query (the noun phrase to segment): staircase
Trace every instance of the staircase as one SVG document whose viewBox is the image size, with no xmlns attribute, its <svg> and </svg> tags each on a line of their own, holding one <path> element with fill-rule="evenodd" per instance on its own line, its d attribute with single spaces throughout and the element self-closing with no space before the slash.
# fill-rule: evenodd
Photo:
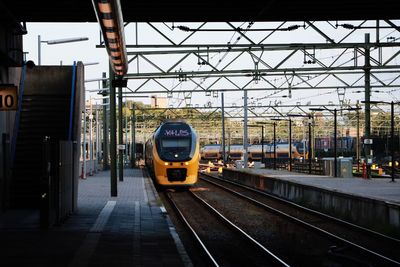
<svg viewBox="0 0 400 267">
<path fill-rule="evenodd" d="M 68 138 L 68 134 L 70 107 L 70 95 L 57 94 L 52 96 L 48 94 L 44 95 L 37 94 L 35 95 L 24 95 L 22 105 L 20 116 L 20 124 L 16 142 L 15 157 L 11 187 L 11 195 L 10 204 L 12 208 L 38 208 L 40 199 L 40 185 L 43 174 L 43 165 L 42 161 L 43 157 L 42 146 L 43 140 L 45 136 L 50 136 L 52 141 L 65 140 Z"/>
</svg>

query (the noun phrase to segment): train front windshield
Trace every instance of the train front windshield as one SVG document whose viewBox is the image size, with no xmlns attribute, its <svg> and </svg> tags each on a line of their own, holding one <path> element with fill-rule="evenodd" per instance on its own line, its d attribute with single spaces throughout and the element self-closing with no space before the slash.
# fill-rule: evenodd
<svg viewBox="0 0 400 267">
<path fill-rule="evenodd" d="M 163 139 L 162 141 L 161 139 L 162 149 L 165 151 L 190 151 L 190 139 Z"/>
</svg>

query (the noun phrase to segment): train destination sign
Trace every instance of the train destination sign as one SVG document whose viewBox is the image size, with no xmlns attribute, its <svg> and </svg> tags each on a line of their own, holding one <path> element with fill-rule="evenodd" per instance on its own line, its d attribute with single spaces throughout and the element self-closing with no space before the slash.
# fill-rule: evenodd
<svg viewBox="0 0 400 267">
<path fill-rule="evenodd" d="M 17 86 L 11 85 L 0 85 L 0 111 L 15 110 L 17 109 L 17 104 L 18 100 L 17 95 Z"/>
<path fill-rule="evenodd" d="M 185 129 L 186 130 L 179 129 L 181 130 L 169 129 L 165 129 L 164 134 L 164 136 L 173 137 L 186 137 L 190 135 L 189 131 Z"/>
</svg>

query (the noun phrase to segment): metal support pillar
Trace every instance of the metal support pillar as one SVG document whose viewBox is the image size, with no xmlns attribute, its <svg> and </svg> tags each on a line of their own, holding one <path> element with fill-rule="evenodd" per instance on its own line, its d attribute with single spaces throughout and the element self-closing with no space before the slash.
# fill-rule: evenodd
<svg viewBox="0 0 400 267">
<path fill-rule="evenodd" d="M 86 179 L 86 160 L 87 160 L 86 139 L 87 134 L 86 133 L 86 105 L 85 105 L 83 113 L 83 154 L 82 160 L 83 159 L 82 165 L 83 163 L 82 169 L 82 173 L 81 177 L 82 179 Z"/>
<path fill-rule="evenodd" d="M 124 156 L 127 160 L 128 158 L 128 143 L 129 145 L 128 138 L 128 117 L 126 113 L 125 120 L 125 144 L 126 144 Z M 129 150 L 131 154 L 131 150 L 129 148 Z"/>
<path fill-rule="evenodd" d="M 227 165 L 226 164 L 226 155 L 225 138 L 225 122 L 224 105 L 224 92 L 222 92 L 221 95 L 221 100 L 222 118 L 222 156 L 223 166 Z"/>
<path fill-rule="evenodd" d="M 264 164 L 265 159 L 264 150 L 264 127 L 262 124 L 261 127 L 262 131 L 261 138 L 262 151 L 261 164 Z"/>
<path fill-rule="evenodd" d="M 312 147 L 311 158 L 313 159 L 317 158 L 315 156 L 315 128 L 314 117 L 314 113 L 312 113 L 312 122 L 314 127 L 312 127 L 312 141 L 311 145 Z"/>
<path fill-rule="evenodd" d="M 370 73 L 371 69 L 370 60 L 370 48 L 367 46 L 365 48 L 365 63 L 364 67 L 365 79 L 365 130 L 365 136 L 364 140 L 368 140 L 369 141 L 370 137 L 371 124 L 370 115 Z M 367 142 L 364 145 L 364 150 L 366 162 L 366 167 L 367 179 L 371 178 L 372 153 L 371 146 L 370 142 Z M 365 35 L 365 44 L 368 45 L 370 42 L 370 36 L 367 32 Z"/>
<path fill-rule="evenodd" d="M 110 95 L 110 149 L 111 167 L 110 165 L 111 173 L 111 196 L 113 197 L 117 196 L 117 171 L 116 173 L 117 166 L 116 161 L 117 157 L 116 150 L 117 152 L 116 141 L 116 96 L 115 87 L 113 87 L 112 82 L 114 78 L 114 73 L 110 65 L 109 69 L 110 75 L 109 81 Z"/>
<path fill-rule="evenodd" d="M 89 175 L 92 176 L 93 174 L 93 170 L 94 166 L 93 161 L 94 157 L 93 156 L 93 118 L 92 101 L 90 97 L 90 101 L 89 118 L 89 157 L 90 167 L 89 171 Z"/>
<path fill-rule="evenodd" d="M 123 145 L 123 112 L 122 91 L 122 87 L 119 87 L 118 90 L 118 143 L 119 145 Z M 123 167 L 124 161 L 123 163 L 124 157 L 124 149 L 120 148 L 118 150 L 118 161 L 119 177 L 119 181 L 123 181 Z"/>
<path fill-rule="evenodd" d="M 337 161 L 337 110 L 335 107 L 334 112 L 334 177 L 338 177 L 337 174 L 337 167 L 338 169 Z"/>
<path fill-rule="evenodd" d="M 289 117 L 289 171 L 292 171 L 292 121 Z"/>
<path fill-rule="evenodd" d="M 360 113 L 359 115 L 359 110 L 356 111 L 357 117 L 357 131 L 356 144 L 356 148 L 357 166 L 357 173 L 361 172 L 360 171 L 360 124 L 359 119 Z M 356 107 L 358 108 L 359 106 L 359 102 L 357 99 L 357 103 Z"/>
<path fill-rule="evenodd" d="M 95 151 L 96 151 L 95 156 L 96 160 L 95 163 L 95 172 L 99 171 L 98 170 L 98 166 L 100 157 L 99 146 L 99 137 L 100 133 L 99 128 L 100 125 L 99 120 L 99 115 L 98 106 L 96 103 L 95 112 L 95 117 L 96 121 L 95 125 L 96 129 L 95 141 L 96 147 Z"/>
<path fill-rule="evenodd" d="M 276 151 L 276 122 L 274 122 L 273 125 L 273 135 L 274 151 L 274 156 L 273 169 L 276 170 L 277 164 L 276 165 L 277 161 L 276 163 L 277 158 Z"/>
<path fill-rule="evenodd" d="M 391 166 L 391 182 L 395 182 L 395 145 L 394 126 L 394 103 L 392 100 L 391 105 Z"/>
<path fill-rule="evenodd" d="M 42 36 L 38 35 L 38 66 L 42 65 L 41 64 L 41 37 Z"/>
<path fill-rule="evenodd" d="M 244 161 L 244 167 L 247 168 L 248 166 L 248 146 L 247 142 L 248 136 L 248 129 L 247 125 L 248 115 L 247 94 L 247 90 L 244 90 L 244 130 L 243 139 L 244 153 L 243 157 Z"/>
<path fill-rule="evenodd" d="M 312 126 L 312 118 L 310 114 L 308 117 L 308 162 L 309 174 L 313 173 L 312 172 L 312 144 L 312 134 L 311 130 Z M 305 151 L 305 146 L 304 149 Z"/>
<path fill-rule="evenodd" d="M 108 138 L 109 134 L 108 125 L 108 119 L 107 104 L 109 104 L 106 97 L 109 95 L 107 91 L 103 89 L 107 88 L 107 80 L 103 79 L 102 84 L 103 92 L 102 90 L 103 102 L 103 144 L 102 148 L 103 154 L 102 158 L 103 162 L 103 170 L 107 170 L 109 169 L 109 165 L 108 146 L 109 145 Z M 103 78 L 107 78 L 106 77 L 106 73 L 104 71 L 102 74 Z"/>
<path fill-rule="evenodd" d="M 132 158 L 131 156 L 132 162 L 132 167 L 135 168 L 136 166 L 136 134 L 136 117 L 135 108 L 135 104 L 133 101 L 132 110 L 132 133 L 131 131 L 132 139 Z"/>
</svg>

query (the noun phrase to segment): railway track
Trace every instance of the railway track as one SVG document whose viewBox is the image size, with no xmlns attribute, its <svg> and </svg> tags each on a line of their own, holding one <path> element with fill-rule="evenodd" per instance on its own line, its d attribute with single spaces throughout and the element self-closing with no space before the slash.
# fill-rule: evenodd
<svg viewBox="0 0 400 267">
<path fill-rule="evenodd" d="M 195 193 L 189 191 L 187 192 L 178 192 L 174 193 L 170 192 L 165 193 L 165 195 L 180 218 L 203 253 L 204 258 L 206 258 L 207 266 L 290 266 L 272 252 L 249 235 L 242 229 L 236 225 Z"/>
<path fill-rule="evenodd" d="M 328 240 L 332 244 L 327 253 L 332 257 L 341 258 L 345 262 L 356 264 L 355 266 L 400 266 L 400 241 L 373 231 L 355 225 L 300 206 L 294 203 L 281 199 L 269 194 L 254 189 L 205 174 L 200 175 L 202 182 L 200 184 L 207 188 L 211 186 L 233 195 L 265 210 L 295 224 Z M 216 194 L 216 189 L 212 190 Z M 221 194 L 219 190 L 217 194 Z"/>
</svg>

